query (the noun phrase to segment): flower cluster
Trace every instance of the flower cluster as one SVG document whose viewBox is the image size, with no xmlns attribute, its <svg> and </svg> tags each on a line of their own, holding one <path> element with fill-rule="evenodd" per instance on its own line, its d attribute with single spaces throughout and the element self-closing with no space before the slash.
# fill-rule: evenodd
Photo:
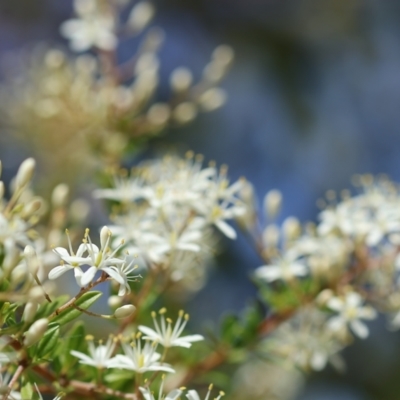
<svg viewBox="0 0 400 400">
<path fill-rule="evenodd" d="M 89 235 L 89 230 L 87 229 L 82 243 L 75 254 L 73 250 L 68 231 L 66 231 L 69 245 L 69 251 L 62 247 L 55 247 L 54 252 L 61 258 L 61 264 L 52 269 L 49 274 L 49 279 L 56 279 L 69 270 L 73 270 L 77 284 L 82 287 L 89 285 L 93 280 L 97 272 L 100 271 L 107 274 L 118 283 L 120 284 L 120 289 L 119 294 L 122 295 L 130 291 L 129 281 L 138 277 L 129 275 L 135 269 L 131 263 L 127 263 L 126 259 L 117 258 L 116 256 L 124 245 L 123 241 L 113 251 L 110 247 L 110 241 L 112 234 L 108 227 L 104 226 L 100 233 L 101 248 L 93 244 Z M 87 266 L 89 267 L 84 273 L 81 266 Z"/>
<path fill-rule="evenodd" d="M 230 47 L 223 45 L 216 48 L 199 82 L 195 82 L 189 69 L 181 67 L 175 69 L 170 76 L 171 96 L 166 102 L 156 101 L 160 62 L 156 54 L 163 41 L 164 34 L 157 28 L 146 29 L 155 11 L 151 3 L 144 0 L 134 5 L 127 20 L 121 17 L 126 11 L 120 2 L 107 2 L 99 0 L 74 0 L 74 8 L 76 16 L 61 25 L 61 32 L 69 41 L 71 49 L 76 52 L 90 52 L 73 58 L 59 49 L 37 50 L 30 62 L 29 73 L 15 79 L 15 85 L 0 92 L 0 100 L 16 133 L 23 136 L 37 152 L 46 154 L 44 161 L 50 175 L 61 168 L 65 171 L 64 180 L 75 184 L 76 172 L 89 171 L 101 162 L 118 163 L 132 140 L 143 139 L 159 133 L 170 125 L 183 125 L 192 121 L 199 113 L 212 111 L 223 105 L 227 95 L 218 85 L 228 70 L 233 58 L 233 52 Z M 115 55 L 120 40 L 137 34 L 144 30 L 139 48 L 128 61 L 119 64 Z M 72 163 L 69 155 L 71 150 L 74 154 Z"/>
<path fill-rule="evenodd" d="M 139 254 L 151 268 L 171 269 L 171 278 L 178 281 L 183 275 L 181 268 L 188 270 L 188 258 L 181 256 L 188 253 L 201 254 L 204 250 L 205 239 L 211 234 L 210 227 L 214 226 L 229 238 L 236 239 L 236 232 L 226 221 L 242 215 L 245 211 L 244 203 L 237 198 L 242 184 L 241 179 L 230 186 L 225 166 L 219 170 L 212 164 L 206 168 L 202 168 L 201 158 L 189 153 L 186 159 L 167 157 L 159 161 L 149 162 L 133 170 L 129 176 L 122 170 L 114 180 L 114 187 L 107 189 L 100 189 L 95 192 L 95 196 L 116 202 L 120 205 L 114 209 L 110 229 L 116 237 L 126 239 L 129 252 L 133 254 Z"/>
<path fill-rule="evenodd" d="M 304 229 L 294 217 L 287 218 L 280 229 L 273 221 L 280 207 L 281 197 L 275 190 L 264 197 L 267 225 L 261 238 L 261 254 L 267 263 L 255 270 L 255 277 L 259 281 L 266 298 L 278 312 L 296 315 L 278 329 L 274 338 L 274 351 L 304 369 L 322 369 L 328 360 L 339 366 L 338 352 L 351 341 L 351 333 L 360 338 L 366 338 L 370 332 L 364 321 L 376 318 L 378 311 L 388 314 L 391 319 L 392 327 L 398 326 L 399 316 L 399 265 L 398 246 L 400 234 L 400 193 L 398 188 L 386 178 L 374 179 L 369 175 L 356 177 L 357 186 L 361 187 L 361 192 L 352 197 L 349 192 L 344 192 L 340 202 L 332 191 L 327 193 L 327 202 L 321 201 L 322 208 L 317 225 L 308 225 Z M 306 311 L 295 312 L 305 304 Z M 268 289 L 272 285 L 276 289 Z"/>
</svg>

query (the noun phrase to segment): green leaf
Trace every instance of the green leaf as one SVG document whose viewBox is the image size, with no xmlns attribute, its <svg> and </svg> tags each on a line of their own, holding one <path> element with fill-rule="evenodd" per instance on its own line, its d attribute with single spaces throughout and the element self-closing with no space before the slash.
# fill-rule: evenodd
<svg viewBox="0 0 400 400">
<path fill-rule="evenodd" d="M 38 343 L 35 354 L 39 358 L 43 358 L 54 350 L 57 344 L 59 338 L 60 324 L 54 323 L 50 323 L 48 328 L 42 339 Z"/>
<path fill-rule="evenodd" d="M 73 325 L 73 327 L 64 335 L 65 339 L 63 347 L 62 345 L 63 356 L 63 371 L 67 372 L 70 367 L 78 361 L 76 357 L 74 357 L 70 354 L 70 350 L 83 351 L 86 345 L 86 343 L 84 339 L 86 335 L 85 330 L 84 323 L 81 321 L 79 321 Z"/>
<path fill-rule="evenodd" d="M 132 371 L 122 370 L 116 370 L 109 373 L 105 376 L 104 380 L 108 383 L 118 382 L 122 380 L 132 380 Z"/>
<path fill-rule="evenodd" d="M 238 317 L 232 314 L 228 314 L 230 315 L 225 316 L 221 324 L 221 337 L 224 342 L 231 344 L 234 342 L 240 329 L 238 318 Z"/>
<path fill-rule="evenodd" d="M 62 295 L 64 296 L 60 296 L 55 299 L 50 303 L 46 302 L 45 304 L 41 305 L 38 311 L 35 316 L 35 320 L 42 318 L 47 318 L 58 308 L 64 304 L 68 301 L 69 297 L 68 295 Z"/>
<path fill-rule="evenodd" d="M 26 382 L 22 387 L 20 392 L 21 394 L 21 398 L 24 399 L 32 399 L 34 393 L 32 384 L 30 382 Z"/>
<path fill-rule="evenodd" d="M 84 294 L 77 300 L 75 301 L 75 305 L 85 310 L 86 310 L 93 304 L 102 296 L 102 292 L 98 291 L 92 291 Z M 82 314 L 82 312 L 71 306 L 61 312 L 55 317 L 51 321 L 63 325 L 69 322 L 76 318 Z"/>
</svg>

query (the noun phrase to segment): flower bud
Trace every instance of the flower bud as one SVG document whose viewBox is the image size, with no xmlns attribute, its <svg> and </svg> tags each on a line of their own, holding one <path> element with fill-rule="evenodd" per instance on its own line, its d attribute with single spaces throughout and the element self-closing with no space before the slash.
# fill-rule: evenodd
<svg viewBox="0 0 400 400">
<path fill-rule="evenodd" d="M 294 217 L 289 217 L 284 220 L 282 227 L 282 230 L 286 239 L 287 240 L 292 241 L 297 239 L 301 233 L 301 227 L 300 223 L 298 219 Z"/>
<path fill-rule="evenodd" d="M 22 263 L 18 265 L 12 270 L 11 275 L 11 281 L 13 285 L 17 285 L 22 283 L 23 281 L 29 277 L 29 272 L 26 264 Z"/>
<path fill-rule="evenodd" d="M 333 297 L 334 297 L 334 292 L 330 289 L 324 289 L 324 290 L 320 292 L 316 298 L 316 303 L 321 306 L 325 306 L 329 300 Z"/>
<path fill-rule="evenodd" d="M 193 78 L 191 71 L 187 68 L 183 67 L 179 67 L 174 70 L 171 75 L 170 80 L 171 89 L 177 92 L 182 92 L 188 90 L 192 82 Z"/>
<path fill-rule="evenodd" d="M 123 299 L 122 297 L 115 295 L 108 297 L 108 304 L 111 309 L 115 309 L 121 306 Z"/>
<path fill-rule="evenodd" d="M 273 224 L 267 226 L 263 232 L 263 233 L 262 237 L 264 246 L 268 248 L 273 248 L 277 247 L 279 241 L 280 235 L 280 231 L 277 225 Z"/>
<path fill-rule="evenodd" d="M 138 32 L 142 30 L 146 27 L 153 17 L 155 12 L 154 6 L 150 3 L 146 1 L 141 1 L 136 4 L 132 9 L 128 18 L 128 24 L 134 31 Z"/>
<path fill-rule="evenodd" d="M 280 191 L 274 189 L 269 191 L 266 195 L 264 199 L 264 207 L 266 215 L 271 218 L 274 218 L 279 214 L 281 206 L 282 200 L 282 195 Z"/>
<path fill-rule="evenodd" d="M 101 247 L 104 251 L 106 246 L 107 246 L 111 236 L 111 232 L 109 228 L 106 226 L 105 226 L 101 229 L 100 234 L 100 239 Z"/>
<path fill-rule="evenodd" d="M 26 258 L 33 258 L 36 254 L 35 249 L 30 245 L 26 245 L 24 249 L 24 254 Z"/>
<path fill-rule="evenodd" d="M 90 211 L 90 207 L 87 201 L 83 199 L 78 199 L 74 201 L 73 201 L 70 208 L 70 214 L 72 222 L 78 222 L 82 223 L 88 216 Z"/>
<path fill-rule="evenodd" d="M 227 66 L 232 63 L 232 62 L 234 58 L 234 50 L 228 45 L 219 45 L 214 51 L 212 55 L 214 60 L 215 61 L 220 64 Z"/>
<path fill-rule="evenodd" d="M 9 242 L 6 242 L 4 246 L 5 246 L 5 256 L 3 262 L 3 269 L 8 272 L 13 270 L 18 264 L 20 260 L 20 252 L 18 248 L 13 244 L 9 244 Z"/>
<path fill-rule="evenodd" d="M 69 187 L 66 183 L 62 183 L 58 185 L 53 189 L 51 200 L 53 206 L 57 208 L 59 207 L 63 207 L 65 206 L 68 199 L 69 191 Z"/>
<path fill-rule="evenodd" d="M 199 100 L 198 98 L 199 103 L 204 111 L 212 111 L 216 109 L 221 107 L 226 101 L 227 97 L 226 93 L 223 89 L 219 88 L 210 88 L 200 95 Z"/>
<path fill-rule="evenodd" d="M 34 248 L 32 246 L 28 245 L 24 248 L 24 253 L 29 272 L 31 272 L 34 276 L 38 271 L 39 267 L 38 260 L 36 256 L 36 252 Z"/>
<path fill-rule="evenodd" d="M 32 177 L 35 169 L 36 163 L 34 159 L 33 158 L 29 158 L 22 162 L 20 166 L 15 179 L 16 179 L 16 190 L 20 189 L 30 182 L 29 181 L 33 178 Z"/>
<path fill-rule="evenodd" d="M 27 332 L 25 332 L 24 344 L 27 348 L 28 347 L 34 344 L 40 340 L 44 335 L 47 329 L 49 321 L 45 318 L 43 318 L 36 321 L 32 324 Z"/>
<path fill-rule="evenodd" d="M 125 305 L 123 306 L 118 308 L 114 313 L 115 318 L 120 319 L 126 318 L 127 317 L 131 315 L 136 311 L 136 307 L 132 305 Z"/>
<path fill-rule="evenodd" d="M 194 103 L 188 101 L 186 102 L 181 103 L 174 109 L 173 114 L 173 116 L 178 123 L 184 124 L 189 122 L 193 120 L 197 115 L 197 109 Z"/>
<path fill-rule="evenodd" d="M 38 309 L 38 304 L 34 302 L 28 302 L 25 307 L 24 310 L 22 317 L 22 320 L 28 323 L 30 323 L 33 319 Z"/>
<path fill-rule="evenodd" d="M 43 203 L 41 199 L 37 198 L 35 199 L 34 199 L 25 206 L 22 214 L 24 218 L 27 218 L 31 216 L 42 207 Z"/>
<path fill-rule="evenodd" d="M 167 123 L 171 113 L 170 108 L 167 104 L 159 103 L 155 103 L 157 104 L 152 105 L 149 110 L 147 114 L 147 117 L 150 123 L 154 125 L 161 126 Z"/>
<path fill-rule="evenodd" d="M 45 298 L 44 289 L 40 286 L 34 286 L 29 290 L 28 297 L 29 295 L 29 300 L 36 303 L 41 303 Z"/>
</svg>

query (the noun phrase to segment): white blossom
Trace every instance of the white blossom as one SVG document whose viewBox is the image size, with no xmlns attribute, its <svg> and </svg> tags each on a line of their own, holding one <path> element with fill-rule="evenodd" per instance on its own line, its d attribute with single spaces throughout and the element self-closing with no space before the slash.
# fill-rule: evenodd
<svg viewBox="0 0 400 400">
<path fill-rule="evenodd" d="M 343 297 L 345 298 L 334 297 L 328 300 L 327 305 L 330 309 L 339 313 L 337 316 L 331 317 L 328 323 L 329 328 L 336 332 L 346 328 L 348 324 L 350 328 L 354 333 L 354 334 L 361 338 L 366 338 L 369 334 L 368 328 L 362 321 L 362 319 L 372 320 L 376 317 L 377 313 L 371 306 L 363 306 L 363 300 L 360 294 L 353 292 L 349 292 Z"/>
<path fill-rule="evenodd" d="M 157 342 L 152 343 L 146 340 L 143 347 L 140 338 L 138 338 L 130 344 L 124 343 L 121 344 L 125 354 L 118 354 L 112 359 L 108 365 L 109 368 L 117 368 L 131 370 L 135 371 L 140 374 L 150 371 L 155 371 L 176 372 L 169 365 L 158 361 L 162 356 L 156 352 Z"/>
<path fill-rule="evenodd" d="M 144 339 L 148 339 L 156 342 L 167 348 L 176 346 L 190 348 L 193 342 L 200 341 L 205 338 L 199 334 L 180 337 L 186 325 L 190 315 L 184 313 L 181 309 L 179 313 L 178 319 L 172 329 L 173 322 L 170 318 L 165 318 L 166 309 L 164 308 L 160 310 L 160 325 L 156 318 L 156 313 L 152 311 L 152 316 L 155 328 L 154 330 L 141 324 L 138 329 L 145 334 Z"/>
<path fill-rule="evenodd" d="M 115 49 L 117 43 L 117 39 L 115 33 L 115 21 L 111 15 L 98 10 L 94 2 L 88 2 L 88 7 L 82 5 L 83 1 L 75 0 L 75 8 L 78 18 L 68 20 L 61 24 L 60 30 L 63 36 L 70 40 L 71 49 L 78 52 L 82 52 L 88 50 L 93 47 L 108 51 Z"/>
<path fill-rule="evenodd" d="M 255 270 L 255 274 L 257 277 L 268 282 L 272 282 L 279 279 L 282 279 L 286 281 L 291 280 L 296 277 L 302 277 L 308 274 L 308 269 L 306 265 L 302 262 L 285 255 L 284 257 L 278 259 L 272 264 L 262 266 Z"/>
<path fill-rule="evenodd" d="M 93 340 L 92 336 L 87 337 L 88 341 L 88 345 L 89 355 L 75 350 L 71 350 L 70 353 L 75 357 L 79 358 L 81 364 L 89 365 L 99 369 L 108 368 L 111 362 L 112 358 L 116 345 L 116 341 L 110 337 L 104 345 L 101 341 L 97 347 L 95 346 Z"/>
</svg>

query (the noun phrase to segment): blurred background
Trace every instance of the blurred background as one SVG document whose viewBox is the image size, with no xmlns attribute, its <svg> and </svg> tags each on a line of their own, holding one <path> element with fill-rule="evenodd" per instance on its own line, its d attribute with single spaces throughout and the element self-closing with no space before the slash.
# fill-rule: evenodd
<svg viewBox="0 0 400 400">
<path fill-rule="evenodd" d="M 225 43 L 234 47 L 236 58 L 233 67 L 223 84 L 229 96 L 227 105 L 215 112 L 202 115 L 192 125 L 170 130 L 164 135 L 151 141 L 142 157 L 156 155 L 165 149 L 190 150 L 204 154 L 206 159 L 228 164 L 232 180 L 244 175 L 253 183 L 260 198 L 270 189 L 277 187 L 284 195 L 282 219 L 295 214 L 301 221 L 316 220 L 318 212 L 316 202 L 328 189 L 341 190 L 350 186 L 351 176 L 356 173 L 387 174 L 396 181 L 400 179 L 400 2 L 395 0 L 190 0 L 158 0 L 154 24 L 165 29 L 166 39 L 160 53 L 162 78 L 159 95 L 162 100 L 168 88 L 168 75 L 178 66 L 187 66 L 199 77 L 212 51 L 218 44 Z M 390 333 L 385 330 L 385 321 L 379 319 L 372 327 L 371 338 L 358 343 L 346 350 L 347 374 L 341 375 L 330 369 L 312 375 L 297 396 L 297 400 L 398 400 L 400 396 L 400 333 Z M 60 23 L 72 15 L 72 0 L 0 0 L 0 58 L 2 83 L 7 77 L 7 68 L 24 68 L 11 65 L 12 53 L 31 50 L 38 42 L 67 46 L 58 31 Z M 192 313 L 200 320 L 207 318 L 216 320 L 223 311 L 242 309 L 255 292 L 247 277 L 261 262 L 242 238 L 234 243 L 226 243 L 226 248 L 217 261 L 219 267 L 211 274 L 208 285 L 191 300 Z M 14 172 L 22 159 L 30 154 L 28 149 L 14 139 L 7 129 L 0 130 L 0 157 L 10 172 Z M 129 50 L 121 47 L 121 58 Z"/>
</svg>

